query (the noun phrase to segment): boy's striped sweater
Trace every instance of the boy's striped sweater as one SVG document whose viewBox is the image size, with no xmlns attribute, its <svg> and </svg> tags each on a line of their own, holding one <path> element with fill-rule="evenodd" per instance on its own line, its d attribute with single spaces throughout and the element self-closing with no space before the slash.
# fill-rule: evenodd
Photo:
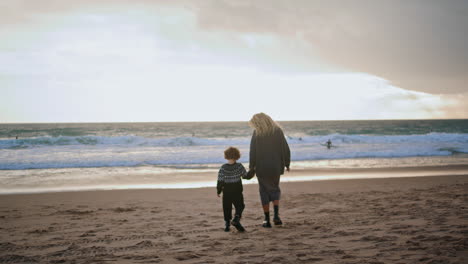
<svg viewBox="0 0 468 264">
<path fill-rule="evenodd" d="M 219 171 L 218 175 L 217 188 L 217 193 L 219 194 L 222 192 L 226 193 L 239 192 L 243 192 L 242 182 L 241 178 L 245 176 L 247 172 L 243 165 L 240 163 L 229 164 L 223 164 Z"/>
</svg>

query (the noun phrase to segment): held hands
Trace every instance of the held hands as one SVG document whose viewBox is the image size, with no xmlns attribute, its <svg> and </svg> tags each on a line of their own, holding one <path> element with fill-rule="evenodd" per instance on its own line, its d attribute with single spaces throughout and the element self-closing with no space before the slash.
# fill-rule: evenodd
<svg viewBox="0 0 468 264">
<path fill-rule="evenodd" d="M 249 169 L 249 170 L 246 175 L 245 175 L 241 178 L 246 179 L 248 180 L 251 179 L 255 176 L 255 169 Z"/>
</svg>

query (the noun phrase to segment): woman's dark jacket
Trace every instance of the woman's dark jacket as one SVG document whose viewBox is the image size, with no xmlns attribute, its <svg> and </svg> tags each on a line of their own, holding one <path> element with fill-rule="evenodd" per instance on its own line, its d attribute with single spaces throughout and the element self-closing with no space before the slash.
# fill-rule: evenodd
<svg viewBox="0 0 468 264">
<path fill-rule="evenodd" d="M 252 136 L 250 147 L 250 152 L 249 169 L 255 169 L 255 173 L 259 176 L 279 175 L 284 174 L 284 167 L 289 168 L 290 164 L 290 149 L 282 131 L 279 127 L 272 135 L 257 136 L 255 130 Z"/>
</svg>

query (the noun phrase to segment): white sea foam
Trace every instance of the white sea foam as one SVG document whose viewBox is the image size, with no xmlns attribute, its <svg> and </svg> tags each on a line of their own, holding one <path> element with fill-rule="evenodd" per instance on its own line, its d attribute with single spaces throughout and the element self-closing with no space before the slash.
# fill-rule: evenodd
<svg viewBox="0 0 468 264">
<path fill-rule="evenodd" d="M 245 144 L 250 140 L 246 138 L 230 138 L 232 139 L 215 138 L 207 139 L 209 138 L 186 137 L 160 138 L 148 138 L 130 135 L 128 136 L 116 136 L 112 137 L 100 136 L 82 136 L 76 137 L 70 136 L 48 137 L 37 137 L 21 139 L 0 139 L 0 149 L 14 149 L 29 148 L 53 146 L 70 146 L 89 145 L 132 146 L 190 146 L 213 145 L 240 144 Z"/>
<path fill-rule="evenodd" d="M 182 146 L 227 145 L 241 145 L 250 143 L 250 138 L 209 138 L 187 137 L 157 138 L 151 138 L 130 135 L 126 136 L 116 136 L 112 137 L 102 136 L 80 136 L 76 137 L 70 136 L 48 137 L 37 137 L 21 139 L 0 139 L 0 149 L 15 149 L 41 147 L 56 146 L 102 145 L 123 146 Z M 336 144 L 369 143 L 400 143 L 449 142 L 468 143 L 468 134 L 432 133 L 420 135 L 351 135 L 335 134 L 320 136 L 288 137 L 287 139 L 290 144 L 319 143 L 323 143 L 329 139 Z"/>
<path fill-rule="evenodd" d="M 114 137 L 96 136 L 83 136 L 79 137 L 64 136 L 60 137 L 41 137 L 15 140 L 7 139 L 0 140 L 0 169 L 7 170 L 50 168 L 110 167 L 153 165 L 223 163 L 223 150 L 229 146 L 235 146 L 240 148 L 242 155 L 241 162 L 247 162 L 249 149 L 250 138 L 207 138 L 185 137 L 163 138 L 149 138 L 134 136 L 118 136 Z M 429 156 L 447 156 L 459 153 L 468 153 L 468 134 L 431 133 L 422 135 L 349 135 L 335 134 L 323 136 L 310 136 L 287 138 L 291 148 L 292 157 L 293 161 L 311 160 L 361 158 L 375 158 Z M 335 147 L 329 150 L 322 145 L 329 138 Z"/>
</svg>

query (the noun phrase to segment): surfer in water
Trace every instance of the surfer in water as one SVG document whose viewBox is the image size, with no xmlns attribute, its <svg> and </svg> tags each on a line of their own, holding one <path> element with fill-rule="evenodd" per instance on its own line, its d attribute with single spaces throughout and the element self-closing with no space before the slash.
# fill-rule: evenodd
<svg viewBox="0 0 468 264">
<path fill-rule="evenodd" d="M 328 150 L 329 149 L 332 147 L 332 143 L 330 139 L 326 142 L 326 146 Z"/>
</svg>

